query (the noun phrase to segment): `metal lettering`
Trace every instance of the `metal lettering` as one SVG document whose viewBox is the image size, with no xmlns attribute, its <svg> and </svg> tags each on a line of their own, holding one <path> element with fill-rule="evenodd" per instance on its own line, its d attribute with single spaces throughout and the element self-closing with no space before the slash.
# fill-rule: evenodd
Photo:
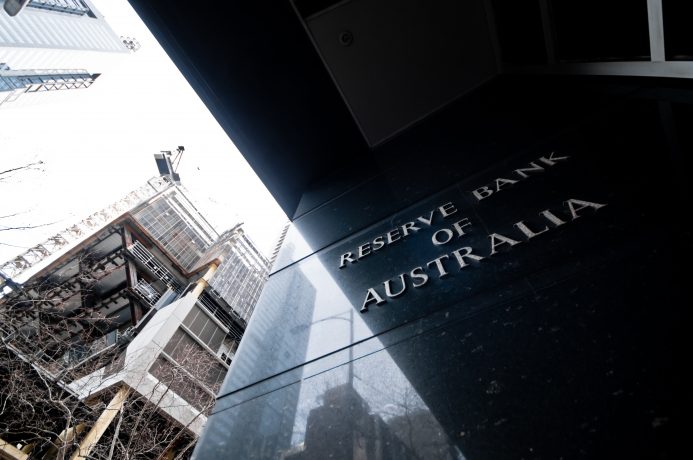
<svg viewBox="0 0 693 460">
<path fill-rule="evenodd" d="M 434 211 L 433 209 L 430 213 L 429 217 L 430 218 L 426 219 L 422 216 L 418 217 L 417 220 L 419 220 L 421 222 L 430 226 L 431 225 L 434 213 Z"/>
<path fill-rule="evenodd" d="M 486 186 L 482 186 L 472 192 L 479 202 L 480 201 L 494 193 L 493 192 L 490 188 Z"/>
<path fill-rule="evenodd" d="M 554 157 L 555 152 L 551 152 L 548 158 L 544 157 L 545 156 L 540 157 L 538 161 L 540 161 L 544 163 L 549 166 L 552 166 L 556 164 L 556 161 L 565 160 L 566 160 L 571 157 L 567 156 L 559 157 Z"/>
<path fill-rule="evenodd" d="M 499 234 L 497 233 L 491 233 L 489 237 L 491 241 L 491 245 L 492 247 L 490 255 L 493 255 L 497 253 L 496 248 L 502 244 L 509 244 L 511 247 L 515 245 L 520 243 L 520 241 L 515 240 Z"/>
<path fill-rule="evenodd" d="M 432 241 L 434 245 L 442 245 L 447 243 L 451 240 L 453 236 L 453 232 L 450 230 L 445 228 L 435 232 L 432 236 Z M 443 242 L 439 240 L 437 235 L 441 234 L 439 233 L 443 233 L 448 236 L 446 238 Z"/>
<path fill-rule="evenodd" d="M 465 217 L 459 221 L 454 223 L 453 226 L 456 231 L 457 231 L 458 237 L 460 237 L 466 234 L 464 230 L 464 226 L 465 227 L 471 226 L 471 222 L 469 222 L 468 218 Z"/>
<path fill-rule="evenodd" d="M 401 236 L 399 233 L 399 229 L 395 229 L 390 231 L 386 233 L 387 240 L 387 244 L 391 244 L 396 241 L 400 240 Z M 394 239 L 393 237 L 394 235 L 398 236 Z"/>
<path fill-rule="evenodd" d="M 382 248 L 385 244 L 383 241 L 383 236 L 377 236 L 373 241 L 372 251 L 376 251 Z"/>
<path fill-rule="evenodd" d="M 352 253 L 350 252 L 346 252 L 348 253 L 343 254 L 340 259 L 340 265 L 339 267 L 340 269 L 345 267 L 347 261 L 353 263 L 356 261 L 352 258 Z"/>
<path fill-rule="evenodd" d="M 570 199 L 565 202 L 568 206 L 574 221 L 581 216 L 578 215 L 578 211 L 590 207 L 597 210 L 607 205 L 603 204 L 586 201 L 574 199 Z M 578 205 L 579 207 L 575 207 L 572 205 Z"/>
<path fill-rule="evenodd" d="M 444 267 L 441 260 L 445 260 L 449 258 L 449 256 L 447 255 L 443 255 L 427 263 L 427 267 L 431 267 L 431 264 L 435 264 L 439 274 L 439 278 L 441 278 L 447 275 L 449 275 L 448 274 Z"/>
<path fill-rule="evenodd" d="M 438 208 L 440 211 L 442 216 L 445 218 L 457 212 L 456 208 L 452 202 L 449 202 Z"/>
<path fill-rule="evenodd" d="M 478 262 L 484 259 L 484 257 L 472 254 L 472 247 L 464 247 L 451 252 L 455 256 L 460 267 L 462 269 L 469 265 L 463 259 L 468 258 L 474 260 Z M 459 251 L 465 251 L 464 255 Z"/>
<path fill-rule="evenodd" d="M 412 269 L 410 273 L 412 280 L 417 279 L 423 280 L 418 284 L 413 281 L 412 282 L 413 287 L 417 288 L 421 287 L 427 283 L 429 279 L 428 275 L 423 272 L 423 267 L 417 267 Z"/>
<path fill-rule="evenodd" d="M 549 210 L 545 210 L 540 213 L 542 215 L 553 224 L 557 227 L 566 223 L 562 220 L 556 216 Z"/>
<path fill-rule="evenodd" d="M 382 303 L 386 302 L 378 293 L 374 288 L 369 288 L 367 292 L 366 297 L 360 310 L 360 312 L 368 312 L 368 305 L 374 301 L 378 306 Z"/>
<path fill-rule="evenodd" d="M 401 226 L 403 236 L 407 236 L 409 235 L 409 231 L 413 231 L 415 232 L 419 230 L 419 228 L 415 226 L 415 222 L 408 222 Z"/>
<path fill-rule="evenodd" d="M 536 232 L 530 229 L 522 220 L 518 222 L 513 225 L 518 228 L 528 239 L 535 237 L 549 230 L 548 226 L 545 226 L 543 229 Z"/>
<path fill-rule="evenodd" d="M 532 167 L 520 168 L 515 170 L 516 173 L 523 178 L 527 178 L 530 176 L 525 172 L 543 172 L 544 170 L 543 166 L 537 165 L 534 161 L 529 164 Z"/>
<path fill-rule="evenodd" d="M 497 178 L 495 181 L 496 186 L 496 190 L 497 192 L 501 190 L 501 188 L 505 185 L 511 185 L 517 183 L 517 182 L 518 181 L 504 178 Z"/>
<path fill-rule="evenodd" d="M 401 290 L 395 293 L 392 293 L 390 284 L 391 280 L 388 280 L 383 283 L 385 288 L 385 292 L 387 296 L 391 298 L 395 298 L 403 294 L 406 290 L 405 274 L 400 274 L 399 277 L 402 286 Z"/>
</svg>

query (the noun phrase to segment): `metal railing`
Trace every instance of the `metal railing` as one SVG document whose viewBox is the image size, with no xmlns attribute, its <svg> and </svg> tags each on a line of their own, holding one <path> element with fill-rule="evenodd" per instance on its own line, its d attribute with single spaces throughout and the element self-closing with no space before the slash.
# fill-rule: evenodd
<svg viewBox="0 0 693 460">
<path fill-rule="evenodd" d="M 154 307 L 161 297 L 161 295 L 148 283 L 144 281 L 139 281 L 133 288 L 148 305 L 151 309 Z"/>
<path fill-rule="evenodd" d="M 143 245 L 139 241 L 135 241 L 133 244 L 127 247 L 128 251 L 144 265 L 159 279 L 176 292 L 181 292 L 182 287 L 173 274 Z"/>
<path fill-rule="evenodd" d="M 206 309 L 210 313 L 228 330 L 230 335 L 235 339 L 240 340 L 244 332 L 245 326 L 245 321 L 231 310 L 230 312 L 223 309 L 213 300 L 207 292 L 203 292 L 198 299 L 198 303 Z"/>
</svg>

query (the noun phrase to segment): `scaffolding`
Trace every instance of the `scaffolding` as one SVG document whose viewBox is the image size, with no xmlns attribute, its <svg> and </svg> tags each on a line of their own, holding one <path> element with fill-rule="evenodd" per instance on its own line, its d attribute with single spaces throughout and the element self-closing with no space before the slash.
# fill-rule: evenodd
<svg viewBox="0 0 693 460">
<path fill-rule="evenodd" d="M 91 215 L 74 225 L 50 237 L 45 241 L 29 249 L 23 253 L 0 265 L 0 273 L 10 279 L 15 278 L 50 257 L 72 246 L 93 234 L 118 216 L 130 210 L 137 205 L 174 185 L 168 177 L 160 176 L 151 179 L 143 186 L 131 192 L 121 199 L 107 207 Z"/>
</svg>

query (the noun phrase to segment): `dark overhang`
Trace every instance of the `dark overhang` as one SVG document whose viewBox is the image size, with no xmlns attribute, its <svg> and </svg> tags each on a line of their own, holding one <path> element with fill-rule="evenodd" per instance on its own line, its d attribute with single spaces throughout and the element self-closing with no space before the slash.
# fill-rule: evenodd
<svg viewBox="0 0 693 460">
<path fill-rule="evenodd" d="M 132 1 L 134 7 L 241 152 L 286 212 L 291 215 L 299 200 L 303 188 L 322 172 L 347 156 L 355 156 L 367 148 L 340 97 L 289 2 L 255 0 L 240 2 L 218 2 L 210 4 L 182 1 Z"/>
<path fill-rule="evenodd" d="M 693 48 L 686 32 L 687 7 L 670 0 L 627 0 L 567 2 L 556 0 L 480 0 L 468 1 L 442 0 L 426 2 L 411 0 L 263 0 L 205 3 L 176 0 L 129 0 L 287 214 L 294 217 L 303 192 L 330 171 L 368 163 L 395 138 L 454 101 L 505 74 L 558 74 L 690 78 L 693 74 Z"/>
</svg>

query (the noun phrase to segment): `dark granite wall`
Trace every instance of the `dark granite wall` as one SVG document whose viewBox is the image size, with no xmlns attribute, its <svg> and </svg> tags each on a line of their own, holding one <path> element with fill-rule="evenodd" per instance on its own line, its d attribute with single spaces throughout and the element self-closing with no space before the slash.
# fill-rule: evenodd
<svg viewBox="0 0 693 460">
<path fill-rule="evenodd" d="M 693 97 L 685 83 L 627 79 L 532 78 L 504 77 L 468 96 L 375 151 L 370 159 L 335 172 L 306 191 L 275 269 L 263 293 L 196 452 L 196 459 L 386 459 L 677 458 L 690 400 L 683 378 L 689 348 L 685 332 L 690 318 L 687 282 L 691 233 L 685 222 L 690 209 L 688 174 L 692 149 Z M 360 245 L 364 257 L 339 269 L 342 254 L 358 255 Z M 498 191 L 480 200 L 473 192 L 485 186 Z"/>
</svg>

